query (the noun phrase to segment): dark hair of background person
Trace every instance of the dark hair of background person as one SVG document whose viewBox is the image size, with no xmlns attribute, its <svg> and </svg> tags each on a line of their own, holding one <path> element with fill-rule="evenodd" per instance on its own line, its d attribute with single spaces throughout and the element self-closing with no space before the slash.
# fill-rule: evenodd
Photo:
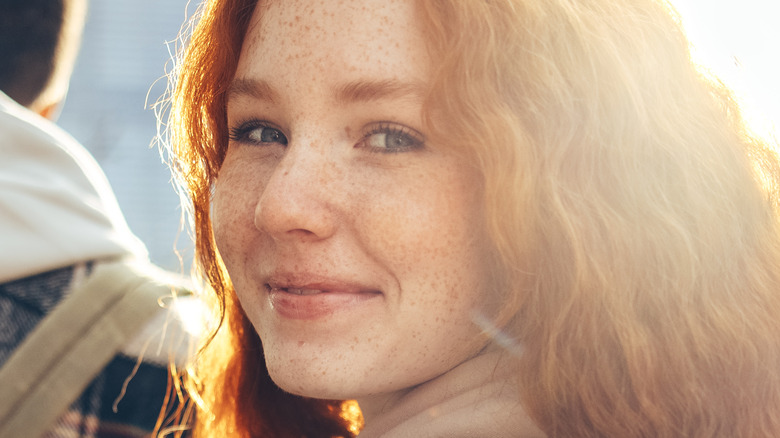
<svg viewBox="0 0 780 438">
<path fill-rule="evenodd" d="M 55 76 L 59 58 L 62 54 L 62 48 L 71 43 L 64 38 L 67 28 L 67 12 L 72 3 L 68 0 L 4 0 L 0 5 L 0 60 L 0 89 L 19 104 L 30 108 L 53 81 Z"/>
</svg>

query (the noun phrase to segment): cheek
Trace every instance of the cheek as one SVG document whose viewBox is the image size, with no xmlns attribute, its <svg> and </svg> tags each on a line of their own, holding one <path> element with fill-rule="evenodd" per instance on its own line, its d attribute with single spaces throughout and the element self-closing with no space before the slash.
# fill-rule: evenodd
<svg viewBox="0 0 780 438">
<path fill-rule="evenodd" d="M 251 235 L 251 231 L 254 226 L 253 218 L 254 204 L 251 183 L 245 179 L 239 169 L 234 168 L 227 159 L 221 170 L 214 187 L 212 218 L 212 226 L 216 245 L 228 268 L 232 265 L 231 260 L 241 257 Z"/>
<path fill-rule="evenodd" d="M 230 231 L 232 219 L 235 215 L 228 207 L 231 203 L 226 198 L 227 193 L 222 190 L 219 181 L 215 186 L 212 202 L 212 227 L 216 246 L 220 253 L 223 259 L 232 252 L 228 250 L 231 246 L 227 238 L 231 235 Z"/>
<path fill-rule="evenodd" d="M 373 248 L 382 248 L 376 252 L 397 276 L 399 281 L 420 290 L 444 290 L 443 294 L 432 294 L 418 297 L 416 301 L 436 301 L 440 304 L 446 300 L 447 308 L 455 312 L 453 301 L 476 301 L 475 295 L 484 288 L 487 275 L 486 265 L 489 243 L 484 237 L 484 225 L 479 207 L 481 203 L 478 191 L 463 176 L 465 172 L 448 172 L 440 169 L 428 174 L 440 176 L 417 179 L 418 183 L 410 190 L 396 192 L 393 196 L 382 196 L 383 205 L 376 204 L 362 228 L 368 235 L 366 239 Z"/>
</svg>

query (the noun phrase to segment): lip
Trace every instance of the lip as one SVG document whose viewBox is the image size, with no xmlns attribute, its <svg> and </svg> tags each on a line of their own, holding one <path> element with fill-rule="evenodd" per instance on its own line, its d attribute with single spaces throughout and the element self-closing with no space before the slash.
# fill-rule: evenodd
<svg viewBox="0 0 780 438">
<path fill-rule="evenodd" d="M 348 310 L 382 296 L 382 292 L 377 289 L 347 282 L 325 280 L 327 281 L 301 282 L 282 280 L 272 280 L 265 284 L 271 308 L 281 317 L 296 320 L 313 320 L 327 317 L 334 314 Z"/>
</svg>

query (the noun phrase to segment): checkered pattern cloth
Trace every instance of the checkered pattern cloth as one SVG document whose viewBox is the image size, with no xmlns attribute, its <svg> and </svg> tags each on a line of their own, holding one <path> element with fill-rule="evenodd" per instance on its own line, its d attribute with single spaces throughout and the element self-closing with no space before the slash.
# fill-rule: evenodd
<svg viewBox="0 0 780 438">
<path fill-rule="evenodd" d="M 168 390 L 168 371 L 165 367 L 120 354 L 114 357 L 89 385 L 49 431 L 45 437 L 90 438 L 120 438 L 149 436 L 155 427 Z M 75 267 L 67 267 L 11 282 L 0 284 L 0 367 L 4 364 L 13 352 L 36 326 L 63 298 L 73 278 Z M 87 270 L 91 271 L 90 263 Z"/>
</svg>

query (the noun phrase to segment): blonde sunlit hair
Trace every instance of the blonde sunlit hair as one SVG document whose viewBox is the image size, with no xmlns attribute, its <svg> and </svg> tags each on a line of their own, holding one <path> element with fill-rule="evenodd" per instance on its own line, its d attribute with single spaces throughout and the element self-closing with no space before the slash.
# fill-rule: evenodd
<svg viewBox="0 0 780 438">
<path fill-rule="evenodd" d="M 518 360 L 518 390 L 528 413 L 548 436 L 780 436 L 780 249 L 779 169 L 776 151 L 747 130 L 731 95 L 724 85 L 694 68 L 676 12 L 665 1 L 611 0 L 575 1 L 566 0 L 420 1 L 427 41 L 435 67 L 425 108 L 430 135 L 462 151 L 483 174 L 485 218 L 495 251 L 495 278 L 503 295 L 502 312 L 489 319 L 523 348 Z M 214 244 L 210 218 L 210 194 L 227 147 L 226 98 L 255 1 L 221 0 L 205 2 L 177 69 L 170 111 L 167 143 L 176 178 L 189 197 L 196 235 L 198 267 L 216 292 L 224 319 L 215 338 L 203 350 L 196 393 L 203 409 L 197 413 L 198 436 L 334 436 L 356 434 L 361 421 L 353 403 L 311 400 L 285 394 L 273 385 L 265 369 L 260 341 L 236 300 Z"/>
</svg>

